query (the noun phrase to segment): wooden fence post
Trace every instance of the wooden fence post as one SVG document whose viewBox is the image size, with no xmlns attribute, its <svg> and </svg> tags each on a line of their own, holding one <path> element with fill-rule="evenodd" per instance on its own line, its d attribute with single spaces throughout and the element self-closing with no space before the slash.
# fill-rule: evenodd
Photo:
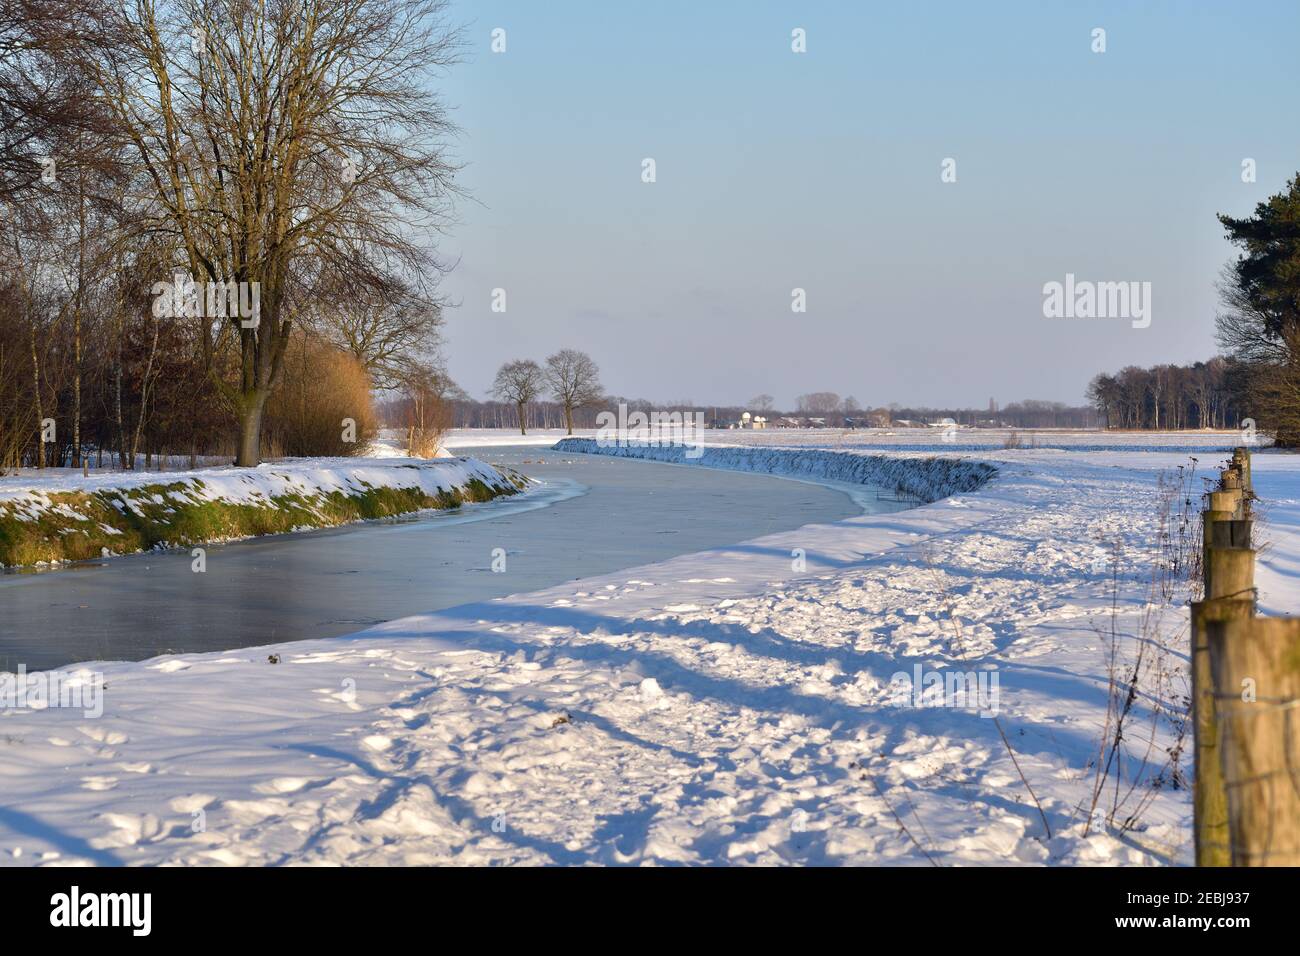
<svg viewBox="0 0 1300 956">
<path fill-rule="evenodd" d="M 1254 561 L 1255 553 L 1250 547 L 1211 547 L 1208 551 L 1205 572 L 1207 600 L 1226 598 L 1235 599 L 1254 599 Z M 1234 524 L 1237 522 L 1221 522 L 1215 524 Z"/>
<path fill-rule="evenodd" d="M 1209 548 L 1250 548 L 1252 539 L 1252 521 L 1225 518 L 1211 521 L 1207 520 L 1207 526 L 1210 535 Z"/>
<path fill-rule="evenodd" d="M 1300 618 L 1262 618 L 1255 616 L 1251 508 L 1254 496 L 1249 449 L 1234 448 L 1230 466 L 1222 470 L 1217 489 L 1208 494 L 1208 509 L 1203 513 L 1204 577 L 1206 600 L 1192 604 L 1192 701 L 1196 776 L 1194 798 L 1197 865 L 1300 866 Z"/>
<path fill-rule="evenodd" d="M 1204 866 L 1228 866 L 1231 862 L 1228 798 L 1223 772 L 1221 729 L 1217 712 L 1212 662 L 1208 636 L 1211 625 L 1228 621 L 1245 622 L 1254 617 L 1254 553 L 1251 549 L 1252 527 L 1247 514 L 1246 467 L 1235 449 L 1231 466 L 1221 471 L 1218 487 L 1208 495 L 1208 507 L 1203 513 L 1203 572 L 1205 600 L 1191 604 L 1191 657 L 1193 741 L 1195 764 L 1194 804 L 1196 865 Z"/>
<path fill-rule="evenodd" d="M 1251 475 L 1251 454 L 1247 446 L 1239 446 L 1233 449 L 1233 461 L 1241 471 L 1243 487 L 1249 492 L 1253 491 Z"/>
<path fill-rule="evenodd" d="M 1211 596 L 1210 573 L 1210 550 L 1214 547 L 1222 545 L 1216 545 L 1216 528 L 1221 524 L 1235 520 L 1231 510 L 1222 510 L 1208 509 L 1202 512 L 1203 547 L 1202 552 L 1202 575 L 1204 584 L 1203 597 L 1208 600 Z"/>
<path fill-rule="evenodd" d="M 1223 773 L 1228 799 L 1228 830 L 1232 866 L 1300 866 L 1300 618 L 1233 618 L 1206 623 L 1215 695 Z"/>
<path fill-rule="evenodd" d="M 1254 614 L 1254 552 L 1248 547 L 1224 547 L 1215 545 L 1215 540 L 1236 531 L 1241 534 L 1239 525 L 1248 523 L 1229 520 L 1213 521 L 1207 511 L 1205 527 L 1210 543 L 1205 552 L 1205 600 L 1192 605 L 1192 696 L 1195 767 L 1194 806 L 1196 859 L 1199 866 L 1229 866 L 1227 797 L 1219 751 L 1220 739 L 1207 633 L 1210 622 L 1232 618 L 1248 618 Z"/>
<path fill-rule="evenodd" d="M 1194 816 L 1195 860 L 1197 866 L 1226 866 L 1231 863 L 1228 826 L 1228 798 L 1223 776 L 1210 655 L 1207 635 L 1209 622 L 1230 619 L 1249 619 L 1254 613 L 1254 601 L 1242 599 L 1217 599 L 1192 603 L 1191 607 L 1192 695 L 1194 768 Z"/>
<path fill-rule="evenodd" d="M 1216 511 L 1227 511 L 1234 518 L 1240 517 L 1240 509 L 1242 497 L 1242 493 L 1240 488 L 1220 489 L 1209 493 L 1209 510 Z"/>
</svg>

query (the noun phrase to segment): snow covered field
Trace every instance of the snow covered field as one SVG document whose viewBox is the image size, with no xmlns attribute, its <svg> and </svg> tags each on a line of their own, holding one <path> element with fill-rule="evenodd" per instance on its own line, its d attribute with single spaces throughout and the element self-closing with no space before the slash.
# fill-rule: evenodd
<svg viewBox="0 0 1300 956">
<path fill-rule="evenodd" d="M 1186 610 L 1151 597 L 1158 477 L 1199 456 L 1198 473 L 1209 473 L 1237 436 L 1088 435 L 1050 448 L 986 448 L 965 455 L 999 470 L 984 487 L 905 512 L 851 518 L 506 599 L 395 621 L 350 637 L 84 668 L 83 687 L 103 676 L 102 708 L 12 709 L 0 716 L 0 858 L 9 863 L 499 863 L 1164 864 L 1190 861 L 1190 799 L 1167 761 L 1185 691 Z M 1150 768 L 1133 794 L 1121 783 L 1119 813 L 1087 825 L 1107 700 L 1108 633 L 1125 662 L 1142 646 L 1167 645 L 1170 670 L 1144 684 L 1131 720 L 1129 746 Z M 1261 451 L 1253 466 L 1262 512 L 1261 609 L 1275 615 L 1300 606 L 1300 457 Z M 879 452 L 897 436 L 773 433 L 719 433 L 718 441 Z M 902 692 L 898 676 L 966 675 L 985 692 L 957 707 Z"/>
</svg>

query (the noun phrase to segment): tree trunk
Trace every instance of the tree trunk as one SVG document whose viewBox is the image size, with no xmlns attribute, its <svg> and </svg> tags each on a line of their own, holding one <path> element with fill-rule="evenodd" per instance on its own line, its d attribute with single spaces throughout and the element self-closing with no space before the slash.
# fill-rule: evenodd
<svg viewBox="0 0 1300 956">
<path fill-rule="evenodd" d="M 140 408 L 133 437 L 131 443 L 129 455 L 132 471 L 135 467 L 135 461 L 146 421 L 151 381 L 153 377 L 153 368 L 158 346 L 159 334 L 158 318 L 154 318 L 154 327 L 149 356 L 141 382 L 140 399 Z M 146 454 L 146 471 L 151 465 Z"/>
<path fill-rule="evenodd" d="M 72 464 L 74 468 L 81 466 L 82 368 L 82 309 L 86 267 L 86 228 L 85 173 L 80 169 L 78 179 L 78 266 L 74 313 L 74 350 L 73 457 Z"/>
<path fill-rule="evenodd" d="M 117 351 L 114 366 L 114 420 L 117 428 L 119 469 L 127 471 L 127 442 L 126 429 L 123 416 L 122 395 L 122 382 L 123 374 L 121 352 L 123 331 L 122 322 L 119 317 L 117 340 Z"/>
<path fill-rule="evenodd" d="M 74 391 L 73 414 L 73 454 L 72 467 L 80 467 L 82 458 L 81 449 L 82 375 L 81 371 L 82 355 L 81 316 L 79 305 L 74 316 Z"/>
<path fill-rule="evenodd" d="M 260 437 L 265 399 L 265 394 L 246 397 L 244 405 L 240 410 L 240 437 L 238 453 L 235 464 L 241 467 L 256 467 L 260 461 Z"/>
<path fill-rule="evenodd" d="M 517 410 L 521 435 L 526 435 L 526 405 L 522 403 L 517 404 Z"/>
<path fill-rule="evenodd" d="M 38 356 L 36 326 L 33 321 L 31 332 L 31 354 L 33 373 L 33 382 L 35 409 L 38 429 L 37 454 L 37 469 L 43 469 L 45 462 L 44 415 L 41 397 L 40 365 Z"/>
<path fill-rule="evenodd" d="M 566 405 L 564 411 L 565 422 L 567 430 L 567 434 L 571 436 L 573 433 L 573 407 Z"/>
</svg>

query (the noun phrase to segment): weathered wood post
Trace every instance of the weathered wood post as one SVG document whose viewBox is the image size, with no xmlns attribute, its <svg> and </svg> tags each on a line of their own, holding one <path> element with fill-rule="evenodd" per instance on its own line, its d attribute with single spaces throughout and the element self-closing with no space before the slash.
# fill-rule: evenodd
<svg viewBox="0 0 1300 956">
<path fill-rule="evenodd" d="M 1193 746 L 1195 763 L 1194 794 L 1194 818 L 1195 858 L 1197 866 L 1226 866 L 1230 864 L 1227 793 L 1223 777 L 1208 637 L 1209 623 L 1226 619 L 1249 619 L 1254 614 L 1254 602 L 1246 599 L 1217 599 L 1192 603 L 1191 609 Z"/>
<path fill-rule="evenodd" d="M 1252 538 L 1252 521 L 1223 518 L 1207 522 L 1211 539 L 1208 543 L 1211 548 L 1250 548 Z"/>
<path fill-rule="evenodd" d="M 1241 489 L 1240 518 L 1250 518 L 1251 503 L 1255 498 L 1253 490 L 1251 474 L 1251 458 L 1249 450 L 1243 447 L 1234 448 L 1229 469 L 1236 477 L 1235 486 Z"/>
<path fill-rule="evenodd" d="M 1248 547 L 1210 547 L 1208 554 L 1208 563 L 1206 571 L 1207 587 L 1206 599 L 1254 599 L 1254 551 Z M 1249 522 L 1225 522 L 1220 524 L 1249 524 Z"/>
<path fill-rule="evenodd" d="M 1235 465 L 1222 471 L 1217 489 L 1208 495 L 1208 507 L 1203 513 L 1203 555 L 1204 601 L 1193 603 L 1191 611 L 1191 655 L 1193 742 L 1195 761 L 1194 808 L 1196 863 L 1201 866 L 1226 866 L 1230 864 L 1227 793 L 1223 776 L 1220 741 L 1208 631 L 1211 624 L 1228 620 L 1249 620 L 1254 614 L 1254 553 L 1251 549 L 1251 522 L 1246 519 L 1241 469 Z"/>
<path fill-rule="evenodd" d="M 1240 470 L 1235 467 L 1230 467 L 1222 470 L 1218 487 L 1223 491 L 1236 493 L 1236 505 L 1234 517 L 1240 519 L 1247 517 L 1247 504 L 1248 496 L 1245 491 Z"/>
<path fill-rule="evenodd" d="M 1300 866 L 1300 618 L 1231 618 L 1206 622 L 1219 723 L 1221 760 L 1228 801 L 1228 833 L 1232 866 Z"/>
<path fill-rule="evenodd" d="M 1216 547 L 1215 541 L 1216 529 L 1222 523 L 1234 521 L 1234 513 L 1231 509 L 1214 508 L 1211 500 L 1211 507 L 1202 512 L 1203 547 L 1202 571 L 1204 584 L 1204 595 L 1208 600 L 1211 588 L 1209 579 L 1210 567 L 1210 558 L 1209 553 L 1212 547 Z M 1220 501 L 1221 505 L 1228 502 Z"/>
<path fill-rule="evenodd" d="M 1231 519 L 1241 517 L 1239 512 L 1241 505 L 1242 493 L 1240 488 L 1222 489 L 1209 492 L 1209 510 L 1228 512 Z"/>
<path fill-rule="evenodd" d="M 1239 446 L 1233 449 L 1233 463 L 1240 469 L 1243 487 L 1249 492 L 1253 492 L 1251 472 L 1251 454 L 1249 448 L 1245 446 Z"/>
<path fill-rule="evenodd" d="M 1219 752 L 1220 739 L 1209 646 L 1207 636 L 1211 622 L 1229 619 L 1247 619 L 1254 615 L 1254 552 L 1248 547 L 1225 547 L 1214 543 L 1226 536 L 1243 535 L 1249 540 L 1249 523 L 1229 520 L 1214 521 L 1206 511 L 1205 600 L 1192 605 L 1191 622 L 1193 741 L 1195 760 L 1194 802 L 1196 861 L 1199 866 L 1229 866 L 1229 846 L 1227 836 L 1227 798 Z"/>
</svg>

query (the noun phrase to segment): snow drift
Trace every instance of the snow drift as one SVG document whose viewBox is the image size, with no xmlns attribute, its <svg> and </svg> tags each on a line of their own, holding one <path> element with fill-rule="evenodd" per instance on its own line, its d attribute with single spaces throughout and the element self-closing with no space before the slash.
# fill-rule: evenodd
<svg viewBox="0 0 1300 956">
<path fill-rule="evenodd" d="M 816 449 L 698 446 L 637 442 L 603 443 L 587 438 L 564 438 L 554 446 L 554 450 L 644 459 L 677 464 L 692 464 L 721 469 L 791 476 L 805 476 L 889 488 L 929 503 L 955 494 L 971 492 L 983 486 L 998 470 L 990 464 L 958 458 L 867 455 Z"/>
</svg>

